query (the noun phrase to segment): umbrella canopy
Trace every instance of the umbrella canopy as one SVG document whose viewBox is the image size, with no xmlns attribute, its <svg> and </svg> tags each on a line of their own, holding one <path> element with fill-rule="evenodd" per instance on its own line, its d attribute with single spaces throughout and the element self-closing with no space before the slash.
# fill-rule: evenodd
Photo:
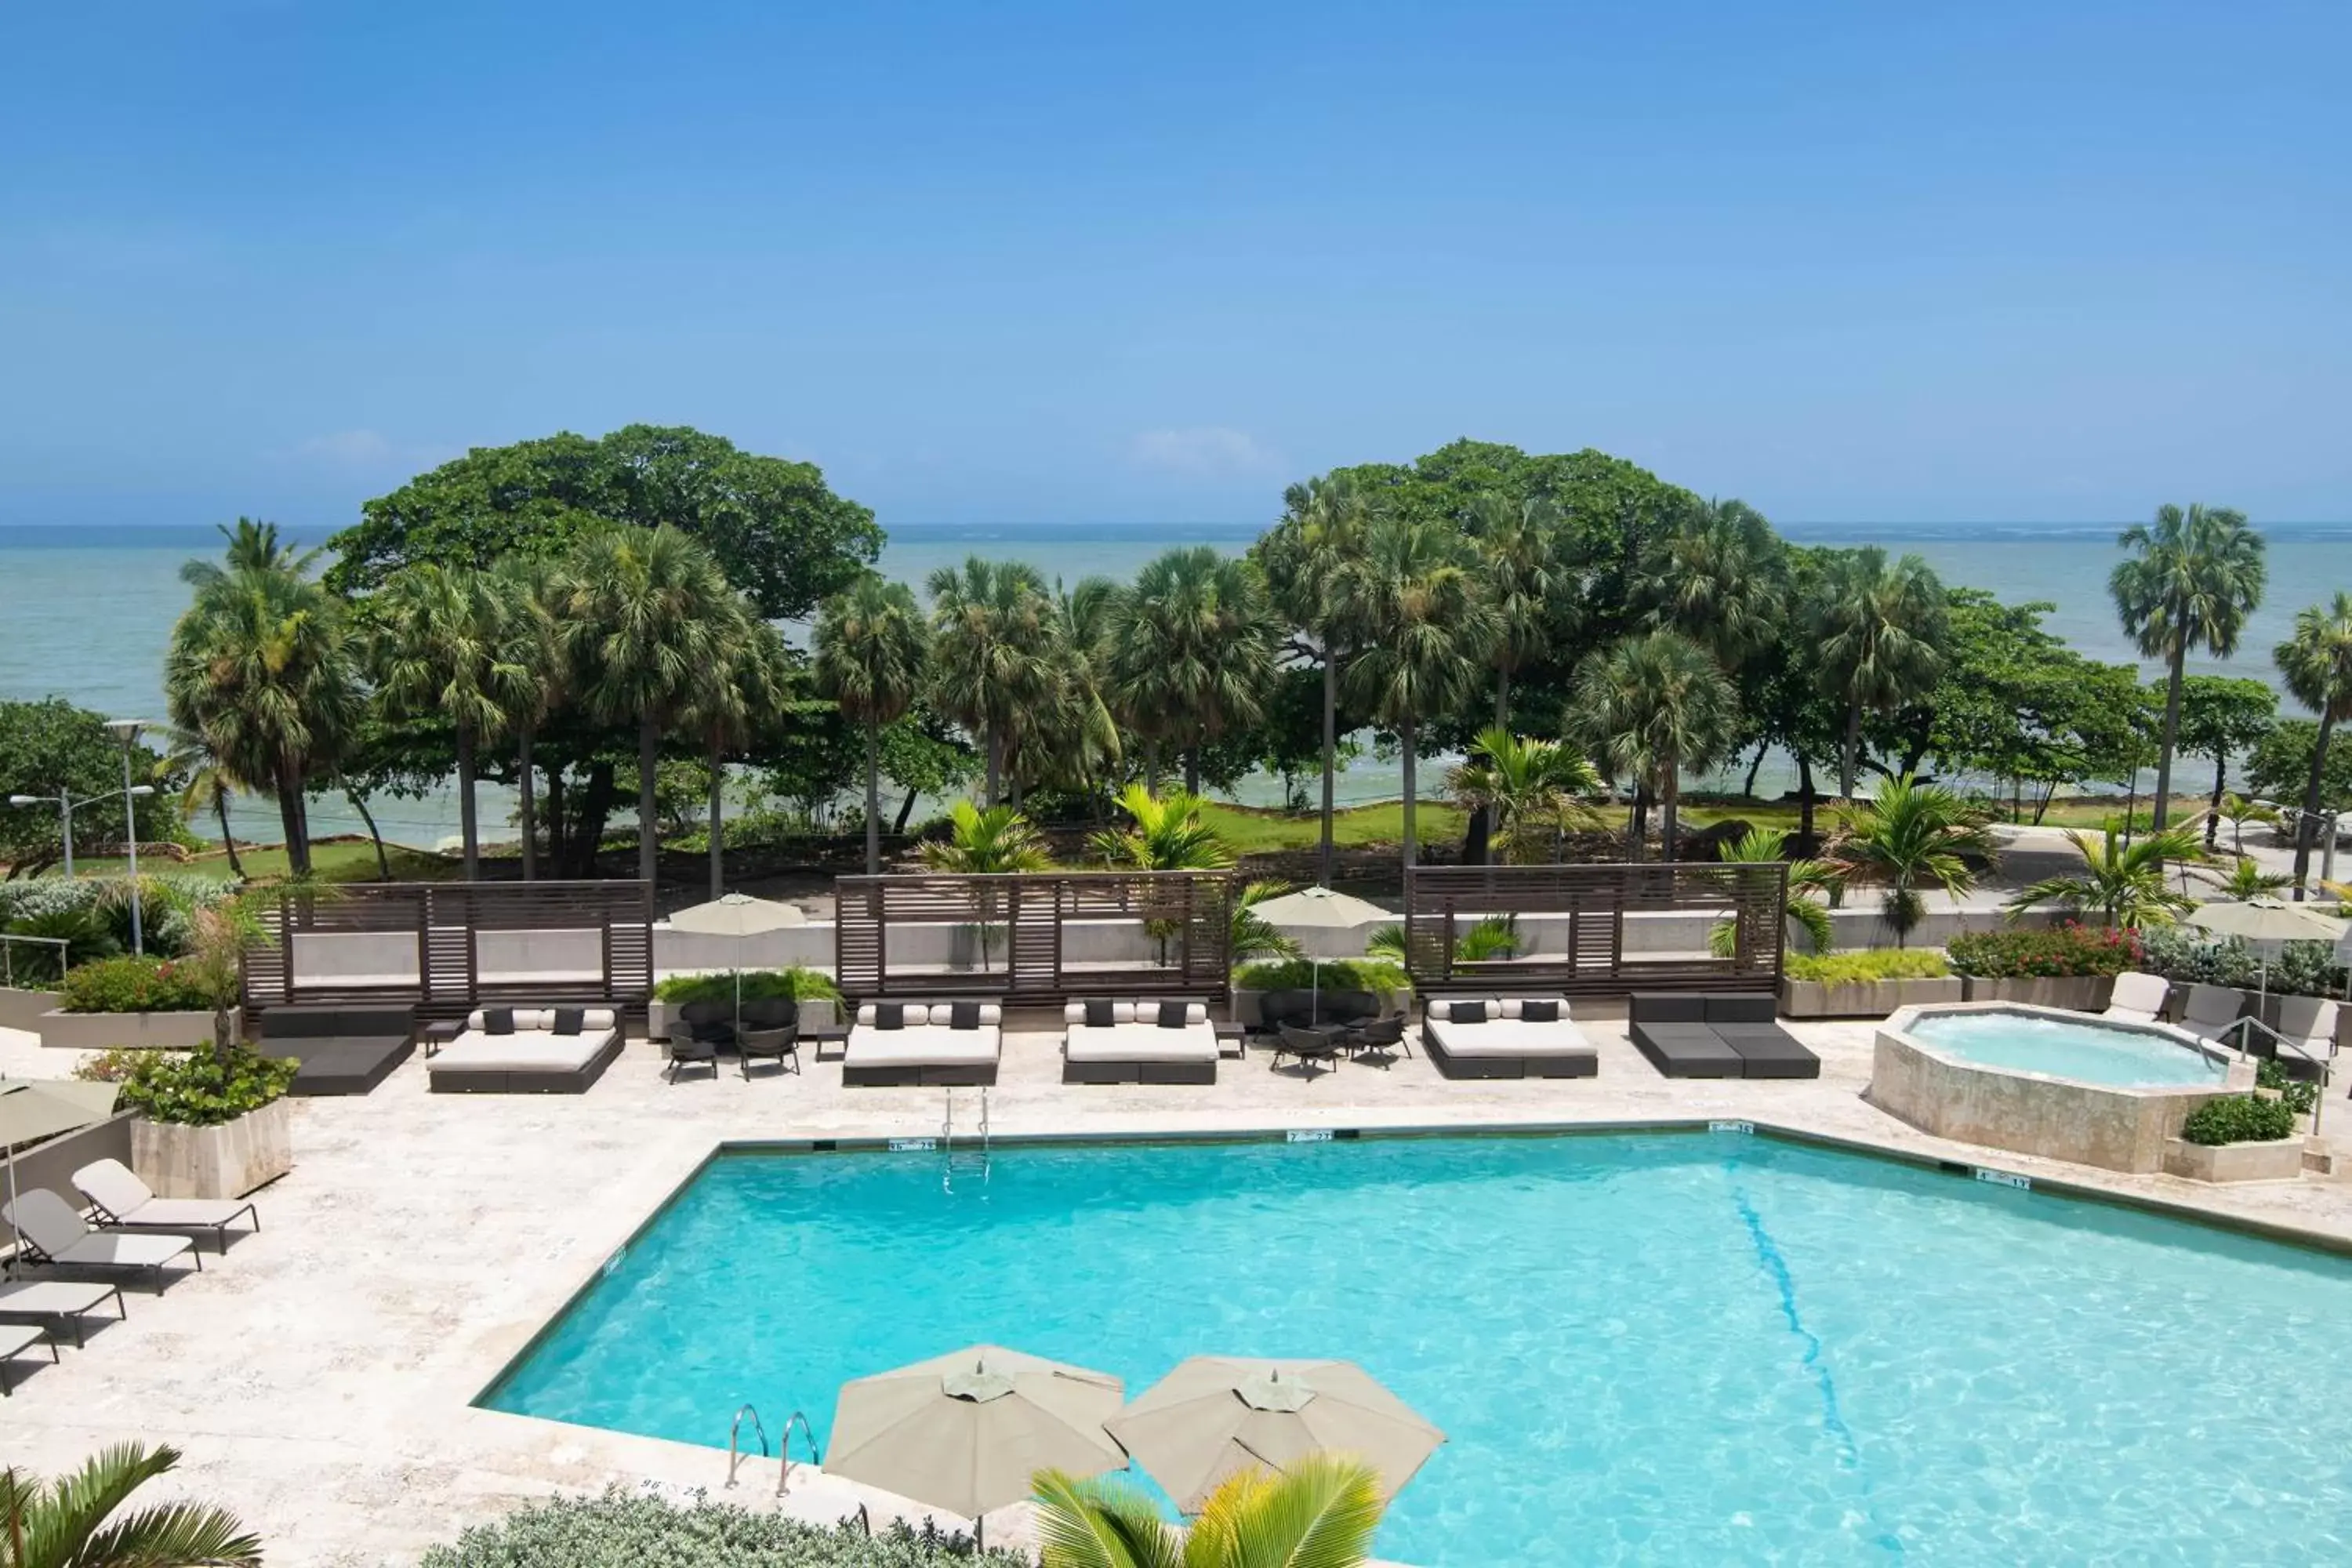
<svg viewBox="0 0 2352 1568">
<path fill-rule="evenodd" d="M 668 918 L 672 931 L 728 937 L 746 938 L 778 930 L 807 924 L 807 916 L 797 907 L 740 894 L 727 894 L 717 900 L 677 911 Z"/>
<path fill-rule="evenodd" d="M 1201 1356 L 1186 1361 L 1107 1425 L 1110 1433 L 1187 1512 L 1196 1512 L 1218 1484 L 1237 1472 L 1255 1468 L 1280 1469 L 1307 1453 L 1319 1450 L 1359 1454 L 1378 1470 L 1383 1500 L 1395 1495 L 1445 1436 L 1355 1363 L 1337 1360 L 1289 1362 Z"/>
<path fill-rule="evenodd" d="M 1034 1472 L 1049 1467 L 1087 1477 L 1126 1466 L 1127 1456 L 1104 1430 L 1104 1422 L 1120 1407 L 1124 1385 L 1113 1376 L 993 1346 L 982 1345 L 847 1384 L 840 1390 L 824 1469 L 971 1519 L 1030 1496 Z"/>
<path fill-rule="evenodd" d="M 0 1149 L 6 1150 L 7 1201 L 12 1208 L 16 1200 L 15 1147 L 72 1131 L 105 1119 L 113 1110 L 118 1088 L 112 1083 L 75 1080 L 0 1080 Z M 21 1254 L 22 1237 L 11 1236 Z"/>
<path fill-rule="evenodd" d="M 1264 900 L 1251 906 L 1252 911 L 1276 928 L 1318 929 L 1349 929 L 1368 923 L 1397 920 L 1395 913 L 1364 900 L 1318 885 Z"/>
<path fill-rule="evenodd" d="M 2211 903 L 2199 906 L 2187 916 L 2189 922 L 2218 935 L 2237 937 L 2256 943 L 2274 943 L 2291 941 L 2337 942 L 2345 937 L 2347 928 L 2340 922 L 2306 907 L 2267 898 Z"/>
</svg>

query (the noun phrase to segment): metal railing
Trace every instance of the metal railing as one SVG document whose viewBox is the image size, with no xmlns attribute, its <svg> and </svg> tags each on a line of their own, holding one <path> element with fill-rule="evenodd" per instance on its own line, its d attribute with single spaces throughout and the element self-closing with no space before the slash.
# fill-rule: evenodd
<svg viewBox="0 0 2352 1568">
<path fill-rule="evenodd" d="M 775 1496 L 782 1497 L 787 1494 L 791 1469 L 790 1434 L 796 1425 L 807 1442 L 811 1466 L 822 1466 L 822 1453 L 811 1425 L 803 1411 L 795 1407 L 785 1419 L 781 1428 L 781 1463 Z M 748 1415 L 763 1458 L 775 1457 L 754 1405 L 747 1403 L 739 1407 L 730 1424 L 726 1488 L 734 1489 L 743 1455 L 739 1439 L 743 1423 Z"/>
<path fill-rule="evenodd" d="M 61 976 L 68 965 L 69 943 L 67 940 L 0 932 L 0 984 L 14 989 L 16 985 L 13 947 L 16 942 L 56 948 L 58 973 Z"/>
</svg>

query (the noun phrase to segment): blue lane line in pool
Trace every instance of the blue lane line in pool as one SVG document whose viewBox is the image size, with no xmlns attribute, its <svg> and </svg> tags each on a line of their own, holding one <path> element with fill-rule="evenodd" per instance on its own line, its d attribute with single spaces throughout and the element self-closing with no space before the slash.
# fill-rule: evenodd
<svg viewBox="0 0 2352 1568">
<path fill-rule="evenodd" d="M 1733 1176 L 1733 1197 L 1759 1258 L 1776 1284 L 1785 1321 L 1804 1344 L 1802 1363 L 1813 1372 L 1822 1398 L 1824 1426 L 1838 1443 L 1842 1467 L 1856 1474 L 1865 1509 L 1878 1532 L 1878 1542 L 1891 1556 L 1904 1556 L 1902 1542 L 1878 1517 L 1867 1472 L 1861 1464 L 1858 1443 L 1841 1412 L 1832 1374 L 1824 1357 L 1822 1341 L 1804 1325 L 1798 1305 L 1793 1275 L 1784 1257 L 1765 1229 L 1761 1217 L 1738 1180 L 1736 1165 L 1727 1161 L 1726 1172 Z"/>
</svg>

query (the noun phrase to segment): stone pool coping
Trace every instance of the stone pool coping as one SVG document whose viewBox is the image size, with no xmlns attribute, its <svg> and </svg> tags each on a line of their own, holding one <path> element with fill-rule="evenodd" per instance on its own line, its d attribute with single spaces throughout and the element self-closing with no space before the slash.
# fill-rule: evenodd
<svg viewBox="0 0 2352 1568">
<path fill-rule="evenodd" d="M 600 1084 L 583 1097 L 430 1097 L 420 1062 L 406 1063 L 369 1097 L 294 1101 L 296 1170 L 258 1195 L 268 1226 L 161 1297 L 132 1293 L 128 1321 L 96 1332 L 57 1368 L 33 1363 L 5 1411 L 10 1460 L 53 1473 L 129 1435 L 179 1444 L 188 1458 L 154 1494 L 220 1501 L 263 1532 L 273 1562 L 344 1565 L 411 1563 L 424 1547 L 538 1496 L 648 1481 L 770 1506 L 775 1464 L 747 1465 L 740 1489 L 722 1495 L 725 1451 L 479 1410 L 469 1403 L 719 1144 L 935 1136 L 942 1090 L 843 1088 L 836 1064 L 808 1061 L 804 1075 L 662 1083 L 659 1049 L 634 1041 Z M 1824 1058 L 1819 1081 L 1665 1080 L 1633 1050 L 1620 1022 L 1579 1012 L 1601 1059 L 1598 1079 L 1446 1081 L 1416 1055 L 1386 1070 L 1351 1064 L 1308 1082 L 1254 1054 L 1210 1086 L 1061 1085 L 1057 1034 L 1014 1031 L 991 1108 L 997 1138 L 1229 1137 L 1317 1127 L 1384 1132 L 1599 1131 L 1727 1120 L 1856 1151 L 2022 1175 L 2071 1195 L 2150 1201 L 2170 1211 L 2352 1252 L 2352 1184 L 2310 1181 L 2216 1191 L 2179 1178 L 2126 1176 L 1980 1150 L 1919 1133 L 1864 1102 L 1874 1023 L 1801 1022 L 1792 1029 Z M 796 1466 L 787 1510 L 827 1522 L 864 1504 L 896 1512 L 894 1499 Z M 71 1058 L 0 1037 L 0 1071 L 54 1076 Z M 992 1538 L 1017 1539 L 1023 1521 L 1015 1509 L 991 1517 Z M 712 1442 L 723 1445 L 729 1412 L 713 1412 Z"/>
</svg>

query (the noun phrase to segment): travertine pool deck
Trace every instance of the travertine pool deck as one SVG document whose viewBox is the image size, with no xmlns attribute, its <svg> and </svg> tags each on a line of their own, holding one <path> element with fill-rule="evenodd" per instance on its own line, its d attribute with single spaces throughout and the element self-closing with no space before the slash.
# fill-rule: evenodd
<svg viewBox="0 0 2352 1568">
<path fill-rule="evenodd" d="M 472 1409 L 467 1403 L 667 1193 L 722 1140 L 936 1135 L 944 1092 L 936 1089 L 844 1089 L 838 1063 L 806 1060 L 803 1074 L 741 1079 L 732 1064 L 667 1085 L 658 1047 L 637 1041 L 585 1097 L 428 1095 L 421 1057 L 365 1098 L 295 1101 L 296 1170 L 257 1195 L 266 1228 L 157 1297 L 132 1291 L 128 1321 L 101 1329 L 55 1367 L 29 1362 L 16 1396 L 0 1405 L 0 1463 L 61 1471 L 104 1444 L 135 1436 L 184 1447 L 184 1468 L 155 1494 L 198 1496 L 233 1509 L 262 1532 L 274 1564 L 395 1564 L 531 1497 L 653 1481 L 768 1505 L 774 1464 L 747 1465 L 739 1491 L 722 1495 L 729 1411 L 711 1411 L 710 1450 Z M 1744 1120 L 2180 1204 L 2352 1241 L 2352 1183 L 2311 1181 L 2218 1190 L 2168 1176 L 2126 1176 L 1942 1142 L 1894 1120 L 1864 1100 L 1876 1026 L 1869 1021 L 1793 1026 L 1825 1061 L 1819 1081 L 1682 1081 L 1663 1079 L 1607 1019 L 1585 1023 L 1601 1056 L 1596 1079 L 1448 1082 L 1419 1057 L 1305 1077 L 1270 1070 L 1263 1054 L 1224 1063 L 1216 1086 L 1063 1086 L 1056 1033 L 1013 1033 L 990 1107 L 995 1134 L 1203 1132 L 1339 1125 L 1370 1128 Z M 796 1468 L 788 1509 L 825 1522 L 885 1496 Z M 73 1058 L 0 1031 L 0 1071 L 59 1076 Z M 996 1515 L 992 1536 L 1017 1531 L 1018 1520 Z"/>
</svg>

